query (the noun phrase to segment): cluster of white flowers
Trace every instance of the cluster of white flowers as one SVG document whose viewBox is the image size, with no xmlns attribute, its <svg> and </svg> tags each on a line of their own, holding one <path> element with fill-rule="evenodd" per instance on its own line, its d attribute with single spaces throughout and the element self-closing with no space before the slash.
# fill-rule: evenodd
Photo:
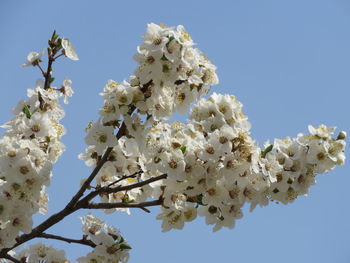
<svg viewBox="0 0 350 263">
<path fill-rule="evenodd" d="M 1 127 L 6 129 L 0 141 L 0 248 L 10 247 L 16 243 L 15 239 L 19 232 L 28 233 L 32 230 L 32 215 L 37 212 L 46 213 L 48 197 L 44 188 L 50 184 L 50 178 L 52 174 L 52 165 L 64 151 L 65 147 L 60 140 L 66 129 L 59 122 L 64 116 L 64 111 L 59 103 L 59 97 L 64 96 L 65 98 L 72 95 L 71 80 L 65 80 L 62 87 L 59 89 L 54 88 L 44 89 L 44 81 L 39 78 L 34 89 L 28 89 L 28 99 L 20 101 L 17 106 L 13 111 L 16 116 Z M 41 54 L 36 53 L 36 56 L 28 55 L 28 63 L 34 64 L 39 62 Z"/>
<path fill-rule="evenodd" d="M 143 37 L 144 41 L 138 48 L 138 52 L 134 57 L 139 65 L 129 82 L 118 83 L 111 81 L 107 84 L 102 94 L 104 97 L 104 106 L 100 111 L 103 123 L 112 123 L 120 120 L 120 115 L 126 115 L 129 110 L 129 106 L 132 104 L 137 108 L 140 114 L 146 114 L 152 116 L 155 120 L 164 119 L 169 119 L 174 112 L 184 113 L 194 100 L 207 93 L 211 86 L 218 83 L 218 79 L 215 72 L 216 68 L 198 49 L 193 48 L 194 43 L 182 25 L 175 28 L 163 25 L 149 24 L 146 33 Z"/>
<path fill-rule="evenodd" d="M 214 224 L 214 232 L 224 226 L 233 229 L 235 220 L 242 217 L 242 208 L 245 203 L 250 203 L 252 211 L 257 205 L 266 206 L 270 201 L 291 202 L 301 195 L 307 194 L 310 186 L 315 183 L 315 174 L 326 172 L 344 163 L 345 132 L 341 132 L 336 139 L 331 138 L 335 129 L 322 125 L 316 128 L 309 126 L 310 135 L 300 134 L 294 139 L 289 138 L 278 140 L 262 149 L 257 144 L 250 136 L 250 124 L 242 111 L 242 105 L 234 96 L 214 94 L 208 99 L 202 98 L 193 106 L 187 123 L 172 123 L 166 122 L 174 112 L 185 112 L 191 103 L 209 90 L 209 86 L 218 82 L 214 67 L 198 49 L 193 48 L 194 43 L 182 25 L 175 28 L 150 24 L 144 37 L 144 41 L 138 48 L 138 53 L 135 57 L 139 65 L 129 82 L 120 83 L 109 81 L 103 91 L 104 105 L 100 112 L 100 120 L 89 125 L 86 140 L 89 147 L 80 157 L 89 165 L 95 165 L 107 147 L 113 147 L 113 151 L 97 177 L 97 185 L 107 186 L 123 177 L 141 171 L 137 178 L 122 180 L 113 186 L 128 185 L 167 173 L 167 178 L 132 190 L 102 195 L 101 200 L 108 203 L 125 202 L 142 202 L 150 198 L 163 200 L 161 211 L 157 218 L 163 221 L 163 232 L 174 228 L 181 229 L 185 223 L 193 220 L 199 215 L 205 217 L 207 224 Z M 124 136 L 117 141 L 114 130 L 121 127 L 121 120 L 126 127 Z M 125 210 L 129 212 L 128 208 L 119 208 L 113 210 Z"/>
<path fill-rule="evenodd" d="M 327 127 L 323 125 L 316 127 L 309 125 L 309 129 L 310 135 L 300 134 L 297 137 L 292 139 L 288 137 L 282 140 L 276 139 L 274 143 L 275 151 L 268 154 L 267 158 L 276 162 L 282 167 L 276 174 L 276 181 L 269 187 L 269 195 L 272 200 L 279 201 L 286 204 L 295 200 L 300 195 L 306 195 L 310 186 L 316 183 L 315 176 L 317 174 L 324 173 L 335 168 L 336 165 L 343 165 L 345 161 L 345 156 L 344 151 L 346 143 L 344 140 L 346 136 L 346 132 L 341 132 L 335 140 L 331 137 L 335 131 L 335 127 Z"/>
<path fill-rule="evenodd" d="M 58 250 L 54 248 L 51 246 L 47 246 L 41 243 L 37 243 L 37 244 L 32 245 L 27 249 L 22 250 L 16 257 L 22 263 L 42 263 L 40 262 L 47 263 L 68 263 L 70 262 L 66 259 L 65 252 L 62 250 Z"/>
<path fill-rule="evenodd" d="M 89 166 L 96 166 L 108 147 L 111 151 L 96 178 L 96 185 L 93 189 L 115 188 L 117 191 L 99 192 L 102 203 L 122 203 L 119 208 L 106 209 L 105 212 L 123 211 L 130 213 L 128 203 L 141 208 L 146 204 L 161 204 L 161 212 L 156 218 L 162 220 L 163 231 L 183 228 L 185 222 L 190 222 L 198 216 L 205 216 L 206 223 L 214 226 L 213 230 L 217 231 L 223 227 L 234 228 L 235 220 L 243 217 L 242 208 L 248 202 L 252 211 L 257 205 L 265 206 L 271 202 L 291 203 L 299 196 L 308 194 L 310 186 L 314 184 L 316 174 L 324 173 L 345 162 L 345 132 L 340 132 L 336 138 L 332 138 L 336 127 L 309 126 L 309 134 L 298 134 L 296 138 L 276 139 L 273 144 L 265 143 L 263 150 L 250 136 L 250 124 L 242 110 L 242 104 L 233 96 L 213 93 L 209 98 L 202 98 L 218 80 L 215 66 L 197 49 L 183 26 L 171 27 L 151 23 L 148 28 L 134 58 L 139 64 L 130 80 L 121 82 L 109 81 L 101 94 L 105 100 L 98 121 L 89 123 L 85 140 L 88 148 L 78 156 Z M 66 129 L 59 123 L 64 116 L 64 111 L 58 101 L 62 96 L 65 104 L 73 93 L 71 81 L 66 79 L 60 89 L 51 87 L 51 72 L 43 73 L 47 81 L 38 80 L 35 88 L 28 90 L 28 99 L 21 101 L 12 112 L 17 116 L 1 127 L 6 129 L 0 141 L 0 249 L 13 246 L 19 233 L 29 233 L 32 229 L 32 215 L 37 212 L 46 213 L 48 197 L 44 190 L 50 183 L 52 167 L 65 148 L 60 140 Z M 94 249 L 87 255 L 77 259 L 82 263 L 115 263 L 128 261 L 130 247 L 118 231 L 89 213 L 82 221 L 84 235 L 81 243 L 87 242 Z M 64 252 L 38 243 L 17 254 L 9 250 L 8 255 L 24 262 L 68 263 Z M 51 61 L 62 55 L 74 60 L 79 59 L 69 39 L 61 38 L 54 32 L 49 44 L 49 54 Z M 167 122 L 175 112 L 184 113 L 194 102 L 187 123 Z M 23 66 L 39 66 L 43 52 L 31 52 Z M 136 187 L 129 186 L 158 176 L 162 176 L 151 183 Z M 159 202 L 142 203 L 152 198 Z M 128 190 L 119 191 L 122 186 L 128 186 Z M 55 57 L 61 49 L 61 55 Z"/>
<path fill-rule="evenodd" d="M 80 155 L 81 159 L 85 160 L 87 165 L 96 165 L 106 147 L 114 147 L 108 161 L 102 168 L 97 179 L 97 183 L 102 186 L 106 186 L 123 176 L 130 175 L 140 170 L 147 170 L 142 166 L 146 158 L 139 152 L 146 125 L 142 123 L 142 115 L 147 115 L 147 123 L 152 123 L 161 119 L 169 119 L 174 112 L 184 113 L 192 102 L 208 92 L 210 85 L 217 84 L 218 80 L 215 72 L 216 68 L 198 49 L 193 48 L 194 43 L 182 25 L 175 28 L 163 25 L 149 24 L 146 33 L 143 37 L 144 41 L 138 48 L 135 58 L 139 65 L 129 82 L 125 81 L 118 83 L 112 80 L 108 82 L 101 94 L 104 98 L 104 105 L 100 110 L 100 119 L 96 122 L 90 123 L 87 129 L 88 135 L 84 140 L 89 146 L 86 151 Z M 149 193 L 139 188 L 123 192 L 102 196 L 102 201 L 107 202 L 136 201 L 143 201 L 149 197 Z M 117 140 L 114 133 L 115 128 L 119 126 L 122 119 L 127 127 L 127 135 Z M 130 178 L 119 183 L 121 184 L 131 184 L 150 177 L 151 173 L 143 173 L 138 179 Z M 129 212 L 128 208 L 108 209 L 108 213 L 114 210 L 123 210 Z M 136 108 L 138 113 L 129 115 Z"/>
<path fill-rule="evenodd" d="M 96 246 L 87 256 L 78 258 L 77 261 L 81 263 L 110 263 L 127 262 L 129 257 L 129 251 L 131 248 L 127 243 L 125 239 L 121 236 L 119 231 L 113 227 L 109 226 L 103 221 L 90 214 L 85 217 L 81 218 L 83 225 L 82 230 L 91 240 Z"/>
</svg>

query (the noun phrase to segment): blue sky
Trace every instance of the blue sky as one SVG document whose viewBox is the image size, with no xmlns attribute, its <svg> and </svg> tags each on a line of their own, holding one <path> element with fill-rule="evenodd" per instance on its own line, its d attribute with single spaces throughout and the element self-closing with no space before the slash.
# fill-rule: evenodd
<svg viewBox="0 0 350 263">
<path fill-rule="evenodd" d="M 36 69 L 20 67 L 29 52 L 42 50 L 53 30 L 71 39 L 80 58 L 78 62 L 63 60 L 55 65 L 54 74 L 57 78 L 57 85 L 65 78 L 72 78 L 75 94 L 66 108 L 66 116 L 63 122 L 68 131 L 63 140 L 67 146 L 67 150 L 55 167 L 52 183 L 48 191 L 50 195 L 49 213 L 53 213 L 64 206 L 78 187 L 80 180 L 89 174 L 90 169 L 77 159 L 77 155 L 84 150 L 84 129 L 89 121 L 97 119 L 97 110 L 102 104 L 102 99 L 98 94 L 109 79 L 121 81 L 131 75 L 136 65 L 132 58 L 148 23 L 164 23 L 170 25 L 184 25 L 200 49 L 217 65 L 220 82 L 212 91 L 233 94 L 241 101 L 252 125 L 252 135 L 261 145 L 265 140 L 295 135 L 300 132 L 307 132 L 307 125 L 326 124 L 350 132 L 349 116 L 350 112 L 350 2 L 345 0 L 307 0 L 187 1 L 179 0 L 171 2 L 159 1 L 20 1 L 0 0 L 0 78 L 1 82 L 0 111 L 0 122 L 4 123 L 12 117 L 10 110 L 21 99 L 25 98 L 27 88 L 32 88 L 39 73 Z M 111 224 L 119 228 L 133 248 L 129 262 L 173 263 L 178 262 L 234 262 L 247 263 L 260 261 L 273 263 L 350 262 L 349 164 L 327 174 L 318 176 L 318 184 L 312 188 L 308 197 L 301 197 L 289 206 L 272 204 L 249 213 L 246 208 L 244 218 L 238 221 L 234 230 L 222 230 L 216 233 L 200 218 L 189 224 L 181 231 L 161 232 L 160 222 L 155 220 L 158 209 L 152 209 L 152 214 L 134 210 L 131 216 L 123 214 L 104 215 L 97 213 Z M 81 237 L 79 216 L 88 211 L 73 214 L 48 232 L 75 238 Z M 44 241 L 64 249 L 73 263 L 75 258 L 85 254 L 89 249 L 52 241 Z M 44 216 L 36 216 L 36 222 L 43 220 Z"/>
</svg>

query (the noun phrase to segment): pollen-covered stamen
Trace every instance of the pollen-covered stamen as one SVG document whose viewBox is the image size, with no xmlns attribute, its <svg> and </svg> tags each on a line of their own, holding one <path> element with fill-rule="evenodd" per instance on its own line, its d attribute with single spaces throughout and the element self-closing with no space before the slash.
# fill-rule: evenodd
<svg viewBox="0 0 350 263">
<path fill-rule="evenodd" d="M 219 142 L 222 144 L 226 144 L 224 143 L 228 142 L 228 138 L 224 136 L 220 136 L 219 138 Z"/>
<path fill-rule="evenodd" d="M 210 146 L 205 149 L 208 154 L 214 154 L 215 152 L 214 148 L 211 146 Z"/>
<path fill-rule="evenodd" d="M 40 125 L 36 124 L 34 124 L 31 128 L 32 131 L 35 132 L 39 132 L 40 130 Z"/>
<path fill-rule="evenodd" d="M 20 173 L 24 175 L 28 173 L 29 172 L 29 168 L 26 166 L 21 166 L 19 169 Z"/>
<path fill-rule="evenodd" d="M 210 214 L 214 214 L 217 213 L 218 209 L 218 208 L 214 206 L 210 206 L 208 209 L 208 211 Z"/>
<path fill-rule="evenodd" d="M 98 138 L 98 141 L 102 143 L 106 143 L 107 139 L 107 136 L 104 134 L 100 134 Z"/>
<path fill-rule="evenodd" d="M 170 168 L 175 169 L 176 169 L 178 165 L 176 161 L 175 160 L 171 160 L 168 164 Z"/>
<path fill-rule="evenodd" d="M 321 152 L 317 154 L 317 159 L 320 160 L 320 161 L 325 159 L 326 155 L 322 152 Z"/>
<path fill-rule="evenodd" d="M 180 93 L 178 96 L 178 102 L 181 104 L 185 101 L 186 95 L 185 93 Z"/>
<path fill-rule="evenodd" d="M 162 39 L 158 37 L 154 37 L 152 43 L 155 45 L 160 45 L 162 43 Z"/>
<path fill-rule="evenodd" d="M 155 61 L 154 57 L 153 56 L 149 56 L 146 58 L 146 62 L 150 65 L 154 63 Z"/>
<path fill-rule="evenodd" d="M 209 195 L 210 196 L 215 196 L 216 194 L 217 193 L 215 188 L 210 188 L 212 189 L 207 190 L 207 192 Z"/>
<path fill-rule="evenodd" d="M 7 156 L 12 158 L 16 156 L 16 152 L 17 151 L 11 150 L 7 153 Z"/>
</svg>

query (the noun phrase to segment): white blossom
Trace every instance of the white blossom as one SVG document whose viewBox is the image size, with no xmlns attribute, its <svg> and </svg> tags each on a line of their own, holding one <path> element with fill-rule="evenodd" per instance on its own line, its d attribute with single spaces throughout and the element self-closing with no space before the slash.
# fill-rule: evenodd
<svg viewBox="0 0 350 263">
<path fill-rule="evenodd" d="M 40 60 L 45 51 L 44 49 L 43 51 L 39 52 L 40 53 L 34 52 L 35 51 L 29 53 L 27 57 L 26 62 L 23 64 L 21 65 L 24 67 L 30 66 L 34 66 L 38 64 L 38 63 L 42 61 Z"/>
<path fill-rule="evenodd" d="M 76 53 L 72 44 L 70 40 L 66 38 L 62 38 L 61 43 L 62 47 L 64 50 L 64 52 L 65 56 L 74 61 L 79 60 L 77 53 Z"/>
</svg>

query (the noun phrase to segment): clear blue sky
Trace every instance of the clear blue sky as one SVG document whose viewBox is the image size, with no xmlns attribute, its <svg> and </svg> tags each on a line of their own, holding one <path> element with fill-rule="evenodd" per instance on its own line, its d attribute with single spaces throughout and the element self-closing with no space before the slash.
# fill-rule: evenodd
<svg viewBox="0 0 350 263">
<path fill-rule="evenodd" d="M 173 25 L 183 24 L 199 47 L 217 65 L 220 84 L 212 91 L 233 94 L 244 103 L 244 110 L 249 117 L 254 138 L 261 144 L 266 140 L 277 137 L 294 136 L 299 132 L 307 132 L 307 124 L 326 124 L 350 132 L 350 33 L 350 2 L 345 0 L 286 0 L 178 1 L 26 1 L 0 0 L 0 7 L 0 100 L 1 124 L 11 118 L 10 109 L 21 99 L 25 98 L 27 88 L 32 88 L 39 73 L 35 68 L 20 68 L 27 54 L 32 50 L 41 51 L 46 45 L 46 41 L 54 29 L 72 40 L 81 61 L 75 62 L 66 60 L 59 62 L 54 71 L 59 84 L 65 77 L 72 79 L 75 94 L 66 108 L 66 116 L 63 122 L 68 131 L 63 140 L 67 146 L 67 150 L 56 166 L 49 192 L 50 196 L 49 211 L 53 213 L 62 207 L 77 189 L 80 179 L 88 175 L 90 170 L 76 156 L 84 150 L 84 129 L 89 121 L 97 118 L 97 110 L 102 104 L 102 98 L 98 95 L 109 78 L 120 82 L 132 73 L 136 65 L 132 58 L 148 23 L 152 22 Z M 244 218 L 238 221 L 234 230 L 222 230 L 216 233 L 200 219 L 186 225 L 184 230 L 162 233 L 159 221 L 154 220 L 159 209 L 153 209 L 152 215 L 135 210 L 130 217 L 124 214 L 100 215 L 109 222 L 120 229 L 133 248 L 129 262 L 175 263 L 180 262 L 194 262 L 209 263 L 213 262 L 326 263 L 350 263 L 350 208 L 349 203 L 350 167 L 346 165 L 318 178 L 318 184 L 312 188 L 309 197 L 302 197 L 289 206 L 271 204 L 267 207 L 257 209 L 252 213 L 246 211 Z M 79 238 L 81 225 L 78 217 L 84 212 L 72 215 L 48 232 Z M 47 241 L 59 248 L 65 248 L 72 262 L 88 250 L 79 246 Z M 42 220 L 43 216 L 36 216 L 36 222 Z"/>
</svg>

